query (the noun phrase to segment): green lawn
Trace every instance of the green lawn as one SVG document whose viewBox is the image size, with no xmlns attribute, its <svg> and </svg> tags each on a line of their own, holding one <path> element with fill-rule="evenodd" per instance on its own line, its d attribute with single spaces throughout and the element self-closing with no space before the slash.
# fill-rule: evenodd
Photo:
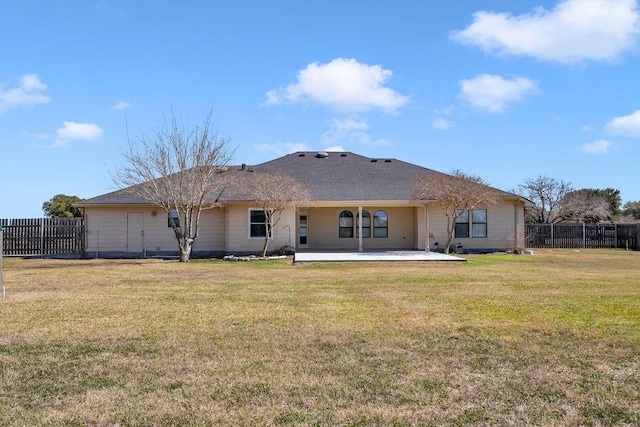
<svg viewBox="0 0 640 427">
<path fill-rule="evenodd" d="M 188 264 L 155 260 L 28 260 L 5 258 L 3 277 L 8 299 L 0 304 L 0 425 L 159 426 L 254 425 L 351 425 L 355 426 L 472 425 L 640 425 L 640 251 L 541 251 L 532 256 L 498 255 L 468 255 L 468 263 L 349 263 L 293 265 L 285 261 L 238 263 L 213 260 L 192 261 Z"/>
</svg>

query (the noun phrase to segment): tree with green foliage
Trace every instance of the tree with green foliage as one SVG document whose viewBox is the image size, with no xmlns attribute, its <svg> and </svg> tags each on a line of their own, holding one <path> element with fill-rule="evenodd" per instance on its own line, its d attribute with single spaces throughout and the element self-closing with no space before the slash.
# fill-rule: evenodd
<svg viewBox="0 0 640 427">
<path fill-rule="evenodd" d="M 624 204 L 623 209 L 623 215 L 627 215 L 640 220 L 640 201 L 632 201 Z"/>
<path fill-rule="evenodd" d="M 63 194 L 54 195 L 50 200 L 44 202 L 42 205 L 42 209 L 46 217 L 55 218 L 66 218 L 83 217 L 83 210 L 76 208 L 72 205 L 83 200 L 76 196 L 71 196 Z"/>
</svg>

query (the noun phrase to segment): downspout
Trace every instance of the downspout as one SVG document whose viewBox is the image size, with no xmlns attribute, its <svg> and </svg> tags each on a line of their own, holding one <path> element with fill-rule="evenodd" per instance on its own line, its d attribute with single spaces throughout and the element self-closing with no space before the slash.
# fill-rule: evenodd
<svg viewBox="0 0 640 427">
<path fill-rule="evenodd" d="M 224 244 L 225 251 L 225 255 L 230 253 L 229 252 L 229 211 L 227 206 L 224 207 L 225 215 L 225 246 Z"/>
<path fill-rule="evenodd" d="M 430 230 L 429 211 L 428 206 L 429 205 L 425 204 L 424 208 L 426 219 L 426 235 L 425 250 L 426 252 L 430 252 Z"/>
<path fill-rule="evenodd" d="M 362 225 L 362 208 L 360 205 L 358 208 L 358 243 L 359 247 L 358 251 L 363 253 L 363 246 Z"/>
</svg>

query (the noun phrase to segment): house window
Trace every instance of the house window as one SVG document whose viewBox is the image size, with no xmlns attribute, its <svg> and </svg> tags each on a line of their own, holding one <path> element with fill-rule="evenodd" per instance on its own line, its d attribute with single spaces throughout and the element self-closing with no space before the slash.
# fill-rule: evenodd
<svg viewBox="0 0 640 427">
<path fill-rule="evenodd" d="M 266 228 L 265 221 L 266 219 L 264 210 L 260 209 L 261 210 L 250 210 L 249 219 L 249 228 L 250 232 L 249 237 L 252 238 L 264 238 L 266 235 Z M 271 238 L 271 234 L 269 237 Z"/>
<path fill-rule="evenodd" d="M 179 212 L 176 210 L 170 210 L 168 213 L 168 227 L 172 228 L 172 219 L 175 224 L 175 225 L 178 229 L 180 226 L 180 221 Z"/>
<path fill-rule="evenodd" d="M 345 210 L 340 213 L 339 220 L 339 238 L 352 238 L 354 235 L 354 220 L 352 212 L 347 210 Z"/>
<path fill-rule="evenodd" d="M 456 214 L 459 214 L 455 221 L 455 225 L 454 236 L 457 238 L 469 238 L 469 212 L 466 210 L 462 211 L 460 210 L 456 210 Z"/>
<path fill-rule="evenodd" d="M 472 212 L 472 237 L 477 238 L 487 238 L 487 209 L 473 209 Z"/>
<path fill-rule="evenodd" d="M 455 222 L 455 238 L 466 238 L 470 237 L 477 238 L 487 238 L 487 209 L 473 209 L 471 212 L 471 219 L 467 210 L 463 211 L 459 210 L 455 212 L 459 215 Z"/>
<path fill-rule="evenodd" d="M 379 210 L 374 213 L 373 222 L 373 234 L 374 238 L 388 238 L 388 217 L 386 211 Z"/>
<path fill-rule="evenodd" d="M 362 238 L 371 238 L 371 218 L 370 213 L 366 210 L 362 210 Z M 360 218 L 358 214 L 356 224 L 356 236 L 359 237 L 359 232 Z"/>
</svg>

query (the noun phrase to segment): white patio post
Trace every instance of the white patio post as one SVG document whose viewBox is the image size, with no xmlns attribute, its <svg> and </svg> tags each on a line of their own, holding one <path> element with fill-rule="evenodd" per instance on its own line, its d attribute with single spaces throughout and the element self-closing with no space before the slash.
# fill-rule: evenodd
<svg viewBox="0 0 640 427">
<path fill-rule="evenodd" d="M 358 236 L 359 252 L 363 252 L 363 248 L 362 223 L 362 208 L 360 205 L 358 208 Z"/>
</svg>

